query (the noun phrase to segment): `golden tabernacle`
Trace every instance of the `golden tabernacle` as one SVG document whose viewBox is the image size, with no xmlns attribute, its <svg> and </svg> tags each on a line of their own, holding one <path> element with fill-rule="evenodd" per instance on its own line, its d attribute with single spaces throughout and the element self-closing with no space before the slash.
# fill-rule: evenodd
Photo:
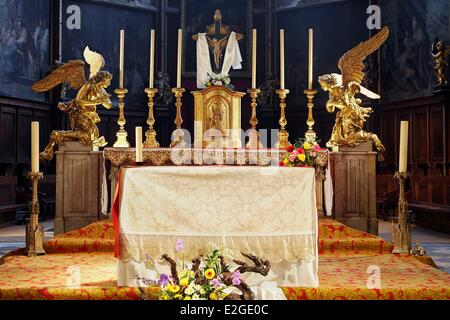
<svg viewBox="0 0 450 320">
<path fill-rule="evenodd" d="M 246 93 L 236 92 L 231 90 L 223 86 L 211 86 L 206 89 L 199 91 L 192 92 L 194 99 L 195 106 L 194 113 L 194 133 L 195 137 L 194 144 L 195 148 L 207 148 L 205 147 L 219 148 L 223 147 L 228 148 L 239 148 L 243 146 L 240 138 L 241 130 L 241 99 Z"/>
</svg>

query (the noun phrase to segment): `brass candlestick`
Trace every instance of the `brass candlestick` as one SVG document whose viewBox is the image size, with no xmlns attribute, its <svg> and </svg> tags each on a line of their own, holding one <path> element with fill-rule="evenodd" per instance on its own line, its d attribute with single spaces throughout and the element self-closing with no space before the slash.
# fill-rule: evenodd
<svg viewBox="0 0 450 320">
<path fill-rule="evenodd" d="M 393 235 L 394 247 L 393 254 L 410 254 L 411 248 L 411 232 L 409 215 L 408 208 L 408 204 L 406 200 L 405 193 L 405 181 L 408 176 L 408 173 L 403 173 L 397 172 L 395 176 L 399 181 L 399 191 L 398 214 L 398 223 L 393 225 Z"/>
<path fill-rule="evenodd" d="M 185 147 L 186 145 L 185 141 L 184 140 L 184 133 L 181 127 L 183 123 L 182 114 L 181 116 L 182 98 L 183 94 L 186 90 L 183 88 L 173 88 L 172 91 L 174 93 L 176 100 L 176 117 L 174 122 L 176 126 L 176 130 L 172 133 L 172 141 L 170 145 L 171 148 L 176 147 Z"/>
<path fill-rule="evenodd" d="M 259 139 L 259 133 L 257 129 L 257 126 L 258 122 L 256 110 L 257 104 L 257 98 L 261 91 L 260 89 L 253 88 L 246 91 L 250 94 L 251 100 L 252 115 L 250 120 L 251 128 L 249 135 L 249 140 L 247 144 L 246 145 L 247 148 L 251 148 L 255 149 L 263 147 Z"/>
<path fill-rule="evenodd" d="M 29 211 L 30 217 L 29 221 L 26 226 L 26 247 L 25 254 L 29 257 L 33 257 L 39 255 L 44 255 L 45 253 L 43 246 L 44 232 L 43 225 L 39 223 L 39 212 L 38 189 L 38 184 L 39 180 L 43 178 L 43 172 L 29 172 L 28 177 L 32 184 L 32 197 L 29 203 Z"/>
<path fill-rule="evenodd" d="M 120 127 L 118 132 L 116 133 L 117 139 L 113 146 L 113 147 L 118 148 L 127 148 L 131 146 L 127 140 L 127 133 L 124 128 L 126 121 L 124 114 L 124 98 L 125 96 L 128 92 L 128 90 L 123 88 L 124 89 L 117 89 L 114 91 L 118 97 L 119 101 L 119 117 L 117 122 L 119 126 Z"/>
<path fill-rule="evenodd" d="M 155 123 L 154 110 L 154 98 L 155 94 L 159 91 L 155 88 L 146 88 L 145 91 L 147 93 L 148 99 L 148 103 L 149 111 L 147 121 L 148 126 L 149 124 L 149 129 L 147 130 L 145 134 L 146 138 L 144 144 L 144 148 L 159 148 L 160 144 L 157 141 L 156 136 L 157 134 L 153 127 Z"/>
<path fill-rule="evenodd" d="M 313 100 L 315 96 L 318 92 L 316 90 L 312 89 L 307 89 L 303 91 L 308 100 L 308 105 L 307 103 L 308 111 L 308 118 L 307 120 L 308 130 L 305 134 L 305 139 L 313 143 L 317 142 L 317 136 L 313 128 L 315 121 L 313 117 L 313 111 L 314 105 Z"/>
<path fill-rule="evenodd" d="M 285 149 L 291 146 L 291 144 L 288 139 L 289 138 L 289 134 L 285 128 L 287 124 L 287 120 L 285 114 L 286 103 L 285 102 L 286 98 L 289 93 L 289 90 L 285 89 L 280 89 L 275 91 L 278 95 L 280 100 L 280 118 L 279 122 L 280 126 L 280 131 L 278 135 L 278 141 L 275 146 L 277 148 L 281 149 Z"/>
</svg>

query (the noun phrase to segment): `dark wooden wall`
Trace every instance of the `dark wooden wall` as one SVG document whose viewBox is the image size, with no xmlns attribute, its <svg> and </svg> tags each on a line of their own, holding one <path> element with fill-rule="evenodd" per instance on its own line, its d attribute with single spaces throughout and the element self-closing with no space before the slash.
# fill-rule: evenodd
<svg viewBox="0 0 450 320">
<path fill-rule="evenodd" d="M 408 169 L 411 174 L 412 198 L 411 208 L 415 214 L 417 224 L 445 231 L 450 231 L 450 124 L 450 95 L 442 93 L 427 97 L 383 105 L 379 119 L 381 138 L 387 148 L 386 162 L 379 165 L 378 188 L 378 197 L 384 193 L 398 189 L 394 174 L 398 167 L 400 123 L 402 121 L 409 121 L 410 125 L 409 134 Z"/>
</svg>

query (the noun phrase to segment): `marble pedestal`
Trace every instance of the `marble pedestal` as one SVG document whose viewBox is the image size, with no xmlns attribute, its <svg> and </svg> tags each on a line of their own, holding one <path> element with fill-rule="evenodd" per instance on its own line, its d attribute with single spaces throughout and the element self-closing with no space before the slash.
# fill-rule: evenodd
<svg viewBox="0 0 450 320">
<path fill-rule="evenodd" d="M 85 146 L 78 142 L 67 142 L 60 145 L 59 149 L 56 153 L 56 207 L 54 227 L 54 233 L 57 234 L 73 230 L 87 225 L 93 222 L 100 220 L 101 216 L 100 195 L 101 184 L 103 176 L 103 152 L 94 152 L 91 147 Z"/>
<path fill-rule="evenodd" d="M 331 169 L 333 177 L 334 197 L 334 207 L 335 219 L 351 227 L 376 235 L 378 235 L 378 221 L 376 215 L 376 166 L 377 152 L 373 151 L 373 143 L 365 143 L 353 148 L 347 147 L 340 147 L 338 152 L 334 152 L 330 154 Z"/>
</svg>

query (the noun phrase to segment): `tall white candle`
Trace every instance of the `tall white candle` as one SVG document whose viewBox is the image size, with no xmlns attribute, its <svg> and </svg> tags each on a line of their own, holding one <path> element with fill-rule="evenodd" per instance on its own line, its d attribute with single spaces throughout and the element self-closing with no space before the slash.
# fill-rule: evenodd
<svg viewBox="0 0 450 320">
<path fill-rule="evenodd" d="M 405 173 L 407 172 L 408 152 L 408 148 L 409 126 L 409 122 L 407 121 L 402 121 L 401 124 L 400 138 L 400 142 L 399 165 L 399 172 L 401 173 Z"/>
<path fill-rule="evenodd" d="M 253 33 L 252 42 L 253 40 L 252 47 L 252 88 L 255 89 L 256 87 L 256 75 L 257 75 L 256 71 L 257 57 L 257 30 L 255 29 L 253 29 Z"/>
<path fill-rule="evenodd" d="M 314 33 L 313 29 L 309 29 L 309 53 L 308 58 L 309 56 L 308 63 L 308 89 L 311 90 L 312 90 L 313 86 L 313 62 L 314 54 L 313 56 L 314 40 L 313 42 L 314 37 Z"/>
<path fill-rule="evenodd" d="M 181 88 L 181 77 L 182 51 L 182 29 L 178 29 L 178 45 L 177 64 L 177 88 Z"/>
<path fill-rule="evenodd" d="M 124 88 L 124 48 L 125 34 L 124 30 L 120 30 L 120 52 L 119 71 L 119 88 L 122 89 Z"/>
<path fill-rule="evenodd" d="M 284 29 L 281 29 L 280 32 L 280 89 L 284 90 L 285 88 L 285 72 L 284 65 L 285 67 L 284 46 Z"/>
<path fill-rule="evenodd" d="M 153 28 L 151 31 L 150 51 L 150 69 L 149 84 L 149 88 L 153 88 L 154 84 L 154 59 L 155 47 L 154 49 L 155 43 L 155 31 Z"/>
<path fill-rule="evenodd" d="M 34 173 L 39 172 L 39 122 L 32 121 L 31 126 L 31 171 Z"/>
<path fill-rule="evenodd" d="M 136 144 L 135 148 L 136 156 L 136 162 L 143 162 L 143 152 L 142 133 L 142 127 L 136 127 L 135 129 L 135 133 L 136 139 L 135 137 Z"/>
</svg>

